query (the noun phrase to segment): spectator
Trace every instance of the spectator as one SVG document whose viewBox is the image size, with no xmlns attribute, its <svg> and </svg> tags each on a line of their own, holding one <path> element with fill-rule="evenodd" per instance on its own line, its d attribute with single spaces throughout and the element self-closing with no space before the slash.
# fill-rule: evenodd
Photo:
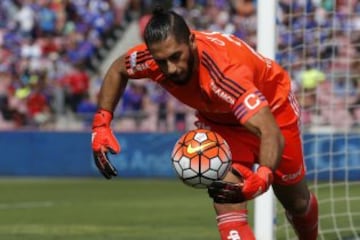
<svg viewBox="0 0 360 240">
<path fill-rule="evenodd" d="M 35 18 L 35 13 L 32 7 L 31 6 L 31 0 L 24 0 L 21 4 L 20 10 L 16 13 L 15 18 L 17 24 L 19 24 L 19 30 L 22 36 L 23 37 L 27 38 L 31 38 L 35 37 L 35 23 L 36 25 Z"/>
<path fill-rule="evenodd" d="M 149 115 L 152 110 L 149 105 L 149 98 L 148 94 L 147 89 L 143 83 L 136 83 L 134 84 L 130 84 L 126 89 L 124 93 L 124 97 L 122 99 L 121 103 L 118 108 L 115 112 L 115 117 L 122 116 L 122 121 L 126 127 L 126 129 L 122 128 L 122 130 L 133 131 L 139 131 L 144 128 L 154 128 L 150 126 L 144 126 L 144 124 L 149 117 Z"/>
<path fill-rule="evenodd" d="M 51 1 L 45 0 L 40 0 L 39 2 L 38 0 L 39 6 L 39 8 L 37 12 L 37 21 L 39 28 L 40 33 L 38 33 L 42 36 L 47 35 L 54 35 L 57 31 L 56 25 L 57 21 L 57 17 L 55 12 L 51 8 Z"/>
<path fill-rule="evenodd" d="M 124 97 L 122 102 L 120 111 L 122 116 L 123 115 L 127 116 L 134 115 L 142 115 L 143 111 L 144 103 L 144 98 L 147 92 L 145 86 L 142 84 L 130 84 L 129 88 L 125 89 Z"/>
<path fill-rule="evenodd" d="M 89 89 L 89 77 L 87 73 L 85 72 L 84 67 L 83 65 L 79 64 L 72 68 L 68 75 L 66 75 L 62 81 L 64 86 L 66 90 L 66 103 L 67 105 L 73 113 L 76 113 L 76 111 L 80 102 L 81 102 L 88 93 Z"/>
<path fill-rule="evenodd" d="M 51 113 L 49 104 L 48 100 L 46 96 L 43 92 L 43 87 L 44 82 L 42 81 L 45 79 L 38 79 L 30 83 L 31 91 L 29 95 L 26 99 L 28 117 L 31 124 L 35 125 L 34 126 L 42 128 L 43 127 L 50 121 Z"/>
<path fill-rule="evenodd" d="M 91 124 L 93 119 L 93 115 L 97 110 L 97 104 L 91 99 L 89 94 L 87 92 L 83 97 L 81 101 L 77 106 L 76 112 L 77 114 L 80 118 L 86 128 L 91 127 Z"/>
<path fill-rule="evenodd" d="M 29 121 L 19 121 L 18 127 L 23 123 L 30 124 L 33 118 L 37 103 L 42 102 L 41 97 L 31 89 L 29 83 L 40 76 L 44 72 L 48 73 L 44 88 L 41 92 L 46 99 L 49 109 L 53 108 L 57 118 L 64 114 L 64 88 L 70 89 L 67 103 L 70 103 L 72 112 L 76 111 L 76 105 L 82 100 L 81 93 L 87 93 L 89 82 L 87 74 L 94 70 L 91 60 L 98 49 L 105 46 L 104 42 L 110 39 L 107 34 L 114 28 L 121 25 L 123 19 L 114 20 L 115 11 L 128 6 L 128 0 L 119 2 L 114 0 L 74 1 L 61 0 L 57 1 L 41 0 L 25 0 L 21 1 L 13 0 L 1 0 L 0 5 L 0 67 L 11 73 L 11 85 L 13 92 L 3 101 L 3 105 L 26 116 L 29 112 Z M 78 68 L 79 64 L 87 67 L 76 72 L 68 69 Z M 31 110 L 27 112 L 27 102 Z M 8 104 L 4 104 L 7 100 Z"/>
</svg>

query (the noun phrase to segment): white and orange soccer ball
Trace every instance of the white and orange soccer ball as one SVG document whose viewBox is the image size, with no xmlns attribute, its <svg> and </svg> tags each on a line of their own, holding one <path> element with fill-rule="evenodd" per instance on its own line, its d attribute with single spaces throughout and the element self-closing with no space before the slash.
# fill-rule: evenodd
<svg viewBox="0 0 360 240">
<path fill-rule="evenodd" d="M 231 152 L 229 146 L 223 138 L 216 132 L 204 129 L 195 129 L 187 132 L 179 138 L 174 147 L 172 153 L 172 164 L 178 176 L 185 184 L 195 188 L 205 188 L 210 185 L 214 181 L 223 179 L 231 166 Z"/>
</svg>

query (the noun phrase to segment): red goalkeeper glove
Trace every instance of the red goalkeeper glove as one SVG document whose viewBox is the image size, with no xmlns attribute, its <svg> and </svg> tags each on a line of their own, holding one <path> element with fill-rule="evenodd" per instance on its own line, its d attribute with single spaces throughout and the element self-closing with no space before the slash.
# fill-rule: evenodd
<svg viewBox="0 0 360 240">
<path fill-rule="evenodd" d="M 114 176 L 117 176 L 117 171 L 115 167 L 111 163 L 108 157 L 107 153 L 109 152 L 115 154 L 120 152 L 120 146 L 111 129 L 110 124 L 113 116 L 111 112 L 101 109 L 94 115 L 92 130 L 92 147 L 94 159 L 97 167 L 101 173 L 105 178 L 110 179 Z"/>
<path fill-rule="evenodd" d="M 268 167 L 264 166 L 259 167 L 256 173 L 252 172 L 251 170 L 246 167 L 237 164 L 237 168 L 232 170 L 235 174 L 240 176 L 244 179 L 242 183 L 233 183 L 222 181 L 216 181 L 211 184 L 208 189 L 209 196 L 214 199 L 214 202 L 219 203 L 240 203 L 249 200 L 253 199 L 263 193 L 266 192 L 273 181 L 273 175 L 272 171 Z"/>
<path fill-rule="evenodd" d="M 273 174 L 271 169 L 265 166 L 259 166 L 259 167 L 255 173 L 246 167 L 240 165 L 236 169 L 241 175 L 244 179 L 244 182 L 241 190 L 246 200 L 254 199 L 256 197 L 260 195 L 268 190 L 273 181 Z"/>
</svg>

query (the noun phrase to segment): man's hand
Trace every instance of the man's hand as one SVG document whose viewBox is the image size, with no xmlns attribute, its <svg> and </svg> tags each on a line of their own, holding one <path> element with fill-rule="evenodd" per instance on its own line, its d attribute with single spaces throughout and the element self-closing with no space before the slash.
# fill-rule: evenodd
<svg viewBox="0 0 360 240">
<path fill-rule="evenodd" d="M 255 173 L 246 167 L 239 165 L 241 166 L 238 165 L 236 169 L 243 177 L 244 179 L 244 183 L 242 189 L 242 193 L 243 193 L 246 200 L 250 200 L 253 199 L 258 196 L 267 191 L 273 181 L 273 174 L 271 169 L 265 166 L 260 166 Z"/>
<path fill-rule="evenodd" d="M 272 171 L 268 167 L 264 166 L 259 167 L 256 173 L 252 172 L 251 170 L 246 167 L 240 165 L 236 165 L 236 170 L 234 167 L 232 170 L 235 175 L 239 175 L 243 178 L 243 182 L 239 183 L 232 183 L 221 181 L 216 181 L 209 186 L 208 191 L 210 197 L 214 199 L 214 202 L 219 203 L 240 203 L 249 200 L 253 199 L 263 193 L 267 191 L 273 180 L 273 175 Z"/>
<path fill-rule="evenodd" d="M 111 163 L 108 157 L 108 152 L 115 154 L 120 152 L 120 146 L 111 129 L 110 125 L 112 118 L 112 113 L 108 111 L 100 109 L 95 115 L 93 120 L 92 131 L 92 147 L 95 163 L 99 170 L 105 178 L 110 179 L 114 176 L 117 176 L 117 171 L 115 167 Z"/>
<path fill-rule="evenodd" d="M 214 181 L 208 188 L 208 193 L 211 198 L 213 198 L 214 202 L 223 204 L 234 203 L 240 203 L 245 201 L 246 200 L 243 194 L 242 193 L 242 183 L 232 183 L 223 181 L 219 180 L 221 181 Z"/>
</svg>

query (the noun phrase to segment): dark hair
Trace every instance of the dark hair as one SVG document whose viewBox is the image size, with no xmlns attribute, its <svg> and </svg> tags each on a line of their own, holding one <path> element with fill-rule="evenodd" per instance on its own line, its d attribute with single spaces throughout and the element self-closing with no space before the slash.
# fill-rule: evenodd
<svg viewBox="0 0 360 240">
<path fill-rule="evenodd" d="M 175 12 L 170 10 L 165 11 L 162 7 L 155 7 L 151 18 L 145 28 L 144 33 L 144 39 L 147 46 L 153 43 L 165 40 L 169 35 L 173 35 L 178 43 L 183 43 L 189 41 L 189 37 L 191 33 L 189 28 L 184 19 L 184 18 Z"/>
</svg>

